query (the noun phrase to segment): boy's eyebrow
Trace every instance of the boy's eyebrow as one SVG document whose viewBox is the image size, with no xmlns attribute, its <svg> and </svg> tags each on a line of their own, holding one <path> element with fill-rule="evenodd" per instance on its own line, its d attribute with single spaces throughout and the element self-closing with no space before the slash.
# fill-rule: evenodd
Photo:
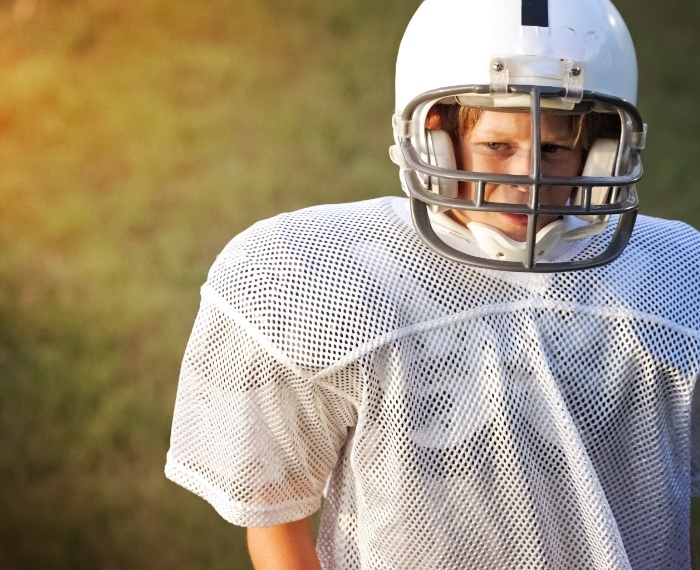
<svg viewBox="0 0 700 570">
<path fill-rule="evenodd" d="M 477 129 L 473 129 L 467 140 L 472 140 L 476 139 L 487 140 L 494 142 L 500 140 L 504 140 L 509 138 L 513 138 L 512 131 L 499 129 L 485 129 L 477 131 Z"/>
<path fill-rule="evenodd" d="M 508 130 L 496 129 L 486 129 L 482 131 L 473 130 L 468 139 L 473 142 L 477 140 L 492 142 L 502 142 L 513 138 L 512 132 Z M 552 144 L 569 145 L 573 138 L 573 133 L 549 133 L 541 132 L 541 140 L 542 144 Z"/>
<path fill-rule="evenodd" d="M 554 144 L 562 146 L 570 146 L 575 138 L 574 134 L 564 135 L 559 135 L 552 137 L 548 137 L 543 134 L 541 137 L 541 144 Z"/>
</svg>

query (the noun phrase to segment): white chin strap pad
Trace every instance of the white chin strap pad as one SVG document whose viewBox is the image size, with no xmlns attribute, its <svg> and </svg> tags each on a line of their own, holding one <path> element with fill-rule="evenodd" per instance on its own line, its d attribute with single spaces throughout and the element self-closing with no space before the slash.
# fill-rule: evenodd
<svg viewBox="0 0 700 570">
<path fill-rule="evenodd" d="M 472 221 L 467 224 L 467 228 L 471 231 L 472 236 L 483 252 L 493 259 L 507 261 L 524 262 L 526 253 L 526 243 L 513 240 L 492 226 Z M 555 246 L 560 239 L 564 231 L 565 224 L 563 220 L 557 220 L 542 228 L 536 235 L 535 260 L 542 258 Z"/>
</svg>

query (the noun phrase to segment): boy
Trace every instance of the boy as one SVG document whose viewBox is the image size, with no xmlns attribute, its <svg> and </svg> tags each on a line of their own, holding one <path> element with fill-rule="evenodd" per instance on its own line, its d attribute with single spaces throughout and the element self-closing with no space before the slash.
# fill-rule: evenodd
<svg viewBox="0 0 700 570">
<path fill-rule="evenodd" d="M 693 390 L 700 371 L 700 235 L 682 224 L 641 217 L 631 239 L 645 130 L 633 103 L 637 91 L 634 51 L 624 24 L 608 0 L 492 0 L 488 4 L 455 0 L 426 0 L 413 18 L 402 41 L 397 68 L 396 146 L 390 151 L 411 202 L 397 198 L 307 209 L 258 223 L 232 241 L 217 260 L 202 291 L 202 304 L 184 359 L 166 473 L 173 480 L 207 499 L 226 520 L 249 528 L 249 548 L 256 568 L 689 568 L 689 496 L 700 491 L 699 453 L 691 438 L 700 406 Z M 319 509 L 325 498 L 317 544 L 313 542 L 308 518 Z"/>
</svg>

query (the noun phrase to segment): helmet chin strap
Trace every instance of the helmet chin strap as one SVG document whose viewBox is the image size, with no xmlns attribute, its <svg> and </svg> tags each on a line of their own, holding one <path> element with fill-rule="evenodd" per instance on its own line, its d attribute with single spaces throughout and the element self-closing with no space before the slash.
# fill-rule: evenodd
<svg viewBox="0 0 700 570">
<path fill-rule="evenodd" d="M 513 240 L 497 229 L 491 226 L 477 222 L 471 221 L 465 226 L 471 233 L 475 243 L 491 258 L 496 260 L 524 262 L 526 254 L 526 243 Z M 543 258 L 561 239 L 565 229 L 565 222 L 559 219 L 547 225 L 536 234 L 535 259 Z"/>
<path fill-rule="evenodd" d="M 451 237 L 450 242 L 452 246 L 461 249 L 460 244 L 476 246 L 491 259 L 524 263 L 526 254 L 526 243 L 511 239 L 501 231 L 489 225 L 473 221 L 469 221 L 466 225 L 458 222 L 444 213 L 431 213 L 430 216 L 435 229 L 447 237 Z M 563 219 L 558 219 L 544 227 L 536 234 L 535 259 L 539 259 L 545 256 L 561 241 L 567 239 L 566 224 Z"/>
</svg>

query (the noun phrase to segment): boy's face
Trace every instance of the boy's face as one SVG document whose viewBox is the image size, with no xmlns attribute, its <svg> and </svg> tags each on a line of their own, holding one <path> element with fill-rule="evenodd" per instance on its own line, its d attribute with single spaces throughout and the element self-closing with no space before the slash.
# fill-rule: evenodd
<svg viewBox="0 0 700 570">
<path fill-rule="evenodd" d="M 504 174 L 529 174 L 531 166 L 531 119 L 529 113 L 484 111 L 472 129 L 463 136 L 457 153 L 463 170 Z M 573 146 L 574 132 L 574 122 L 571 116 L 556 114 L 543 114 L 541 118 L 541 167 L 543 176 L 578 176 L 582 170 L 583 152 L 579 143 Z M 452 210 L 451 215 L 457 220 L 463 223 L 474 221 L 487 224 L 499 230 L 512 239 L 522 242 L 526 240 L 528 217 L 522 214 Z M 497 184 L 487 184 L 485 188 L 485 201 L 500 203 L 527 204 L 529 199 L 529 187 Z M 540 204 L 563 206 L 569 199 L 572 189 L 568 187 L 542 187 L 540 191 Z M 459 192 L 461 198 L 473 199 L 474 184 L 461 182 Z M 539 216 L 537 224 L 538 231 L 556 218 L 550 216 Z"/>
</svg>

